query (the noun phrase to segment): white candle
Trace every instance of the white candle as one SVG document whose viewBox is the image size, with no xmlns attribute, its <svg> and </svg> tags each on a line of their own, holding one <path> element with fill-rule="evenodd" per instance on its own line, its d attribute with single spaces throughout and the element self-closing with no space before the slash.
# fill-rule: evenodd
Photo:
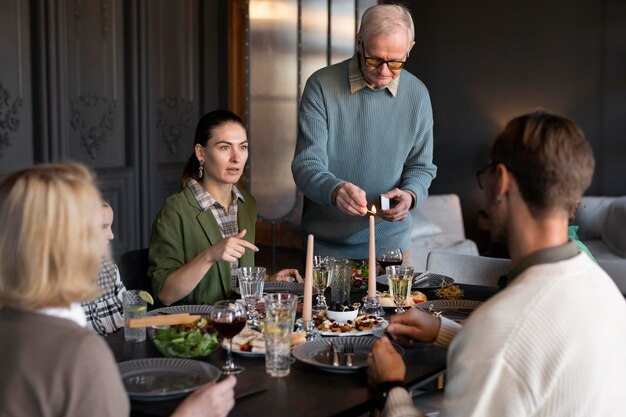
<svg viewBox="0 0 626 417">
<path fill-rule="evenodd" d="M 373 214 L 370 214 L 369 219 L 369 252 L 368 275 L 368 297 L 376 297 L 376 280 L 377 274 L 376 261 L 375 238 L 375 219 L 374 215 L 376 213 L 376 208 L 372 205 L 372 210 Z"/>
<path fill-rule="evenodd" d="M 309 234 L 307 240 L 306 262 L 305 267 L 305 275 L 303 304 L 302 317 L 303 321 L 310 321 L 312 317 L 312 301 L 313 267 L 314 238 L 312 234 Z"/>
</svg>

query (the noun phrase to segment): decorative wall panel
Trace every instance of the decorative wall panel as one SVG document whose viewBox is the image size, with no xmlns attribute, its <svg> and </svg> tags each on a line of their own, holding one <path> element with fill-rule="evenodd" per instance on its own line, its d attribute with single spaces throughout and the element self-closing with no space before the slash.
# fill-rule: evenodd
<svg viewBox="0 0 626 417">
<path fill-rule="evenodd" d="M 95 167 L 122 167 L 126 165 L 125 128 L 125 114 L 123 56 L 124 31 L 123 22 L 123 0 L 67 0 L 67 9 L 64 18 L 66 25 L 59 28 L 60 38 L 64 45 L 59 46 L 67 52 L 63 59 L 59 62 L 67 81 L 68 104 L 66 108 L 67 113 L 69 149 L 69 158 L 87 163 Z"/>
<path fill-rule="evenodd" d="M 31 73 L 30 46 L 30 17 L 29 2 L 25 0 L 5 0 L 0 3 L 0 175 L 32 164 L 33 160 L 32 115 L 32 106 L 30 77 Z"/>
</svg>

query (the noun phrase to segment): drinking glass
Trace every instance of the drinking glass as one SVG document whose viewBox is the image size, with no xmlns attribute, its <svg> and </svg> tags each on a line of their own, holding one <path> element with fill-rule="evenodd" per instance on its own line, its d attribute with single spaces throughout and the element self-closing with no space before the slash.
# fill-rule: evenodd
<svg viewBox="0 0 626 417">
<path fill-rule="evenodd" d="M 291 352 L 290 348 L 292 331 L 294 326 L 296 312 L 297 296 L 293 294 L 281 293 L 273 293 L 264 296 L 266 314 L 264 320 L 264 329 L 266 372 L 273 377 L 282 377 L 289 375 L 291 360 Z"/>
<path fill-rule="evenodd" d="M 403 260 L 402 251 L 399 247 L 382 247 L 377 253 L 377 262 L 380 267 L 382 273 L 386 272 L 386 267 L 394 265 L 401 265 Z"/>
<path fill-rule="evenodd" d="M 232 338 L 241 332 L 246 323 L 246 308 L 237 300 L 225 300 L 215 303 L 211 311 L 210 317 L 213 323 L 213 326 L 218 333 L 226 339 L 228 339 L 227 358 L 227 362 L 221 367 L 223 373 L 228 375 L 241 373 L 245 368 L 234 364 L 232 357 Z"/>
<path fill-rule="evenodd" d="M 243 267 L 236 270 L 239 281 L 239 286 L 242 300 L 246 303 L 248 326 L 255 328 L 260 328 L 259 315 L 256 306 L 262 296 L 266 271 L 265 267 Z"/>
<path fill-rule="evenodd" d="M 123 312 L 125 323 L 124 333 L 125 341 L 134 342 L 143 342 L 146 338 L 146 327 L 136 328 L 130 328 L 127 323 L 130 319 L 143 317 L 146 315 L 147 307 L 147 302 L 139 296 L 140 290 L 128 290 L 123 293 Z"/>
<path fill-rule="evenodd" d="M 332 305 L 350 305 L 350 287 L 352 279 L 352 261 L 345 259 L 340 259 L 333 262 L 330 282 L 331 292 L 331 301 Z"/>
<path fill-rule="evenodd" d="M 331 277 L 331 271 L 334 259 L 333 257 L 314 256 L 313 263 L 313 285 L 316 290 L 316 302 L 312 309 L 313 313 L 318 313 L 324 311 L 328 308 L 324 294 L 325 289 L 329 286 Z"/>
<path fill-rule="evenodd" d="M 409 296 L 411 288 L 413 276 L 413 267 L 393 265 L 386 267 L 386 273 L 390 290 L 390 294 L 393 299 L 396 306 L 395 312 L 399 314 L 404 312 L 402 306 L 407 297 Z"/>
</svg>

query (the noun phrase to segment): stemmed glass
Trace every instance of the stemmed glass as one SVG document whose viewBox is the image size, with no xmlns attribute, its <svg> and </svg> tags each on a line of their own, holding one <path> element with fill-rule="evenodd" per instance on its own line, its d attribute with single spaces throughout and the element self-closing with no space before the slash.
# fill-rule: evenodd
<svg viewBox="0 0 626 417">
<path fill-rule="evenodd" d="M 246 368 L 235 365 L 232 359 L 232 338 L 241 332 L 246 323 L 246 308 L 237 300 L 224 300 L 215 303 L 211 311 L 210 317 L 213 323 L 215 330 L 223 337 L 228 340 L 227 359 L 226 363 L 221 368 L 224 374 L 239 374 Z"/>
<path fill-rule="evenodd" d="M 396 305 L 395 313 L 399 314 L 404 312 L 402 306 L 404 302 L 409 296 L 412 284 L 413 274 L 413 267 L 393 265 L 386 267 L 386 273 L 390 290 L 390 293 Z"/>
<path fill-rule="evenodd" d="M 236 270 L 239 281 L 239 287 L 242 299 L 246 305 L 248 325 L 253 328 L 260 328 L 259 315 L 256 306 L 262 297 L 266 273 L 266 269 L 263 267 L 243 267 Z"/>
<path fill-rule="evenodd" d="M 324 311 L 328 308 L 324 294 L 325 289 L 330 285 L 331 273 L 334 257 L 314 256 L 313 263 L 313 285 L 315 288 L 317 293 L 316 298 L 316 302 L 312 309 L 313 312 L 318 313 Z"/>
<path fill-rule="evenodd" d="M 403 260 L 402 250 L 397 247 L 382 247 L 377 253 L 377 262 L 381 269 L 382 273 L 385 273 L 387 267 L 394 265 L 401 265 Z"/>
</svg>

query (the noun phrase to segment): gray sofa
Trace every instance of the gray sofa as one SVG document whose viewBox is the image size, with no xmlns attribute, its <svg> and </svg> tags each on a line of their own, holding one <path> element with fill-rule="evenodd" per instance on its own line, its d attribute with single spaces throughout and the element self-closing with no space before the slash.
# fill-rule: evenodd
<svg viewBox="0 0 626 417">
<path fill-rule="evenodd" d="M 626 295 L 626 196 L 618 197 L 585 196 L 582 200 L 572 224 L 579 226 L 578 237 L 584 243 L 600 265 L 616 283 L 622 293 Z"/>
<path fill-rule="evenodd" d="M 432 251 L 444 252 L 467 255 L 479 255 L 478 249 L 474 241 L 466 239 L 459 195 L 453 194 L 429 195 L 425 201 L 412 211 L 411 241 L 409 249 L 409 265 L 413 266 L 417 272 L 426 270 L 426 266 L 428 254 Z"/>
</svg>

